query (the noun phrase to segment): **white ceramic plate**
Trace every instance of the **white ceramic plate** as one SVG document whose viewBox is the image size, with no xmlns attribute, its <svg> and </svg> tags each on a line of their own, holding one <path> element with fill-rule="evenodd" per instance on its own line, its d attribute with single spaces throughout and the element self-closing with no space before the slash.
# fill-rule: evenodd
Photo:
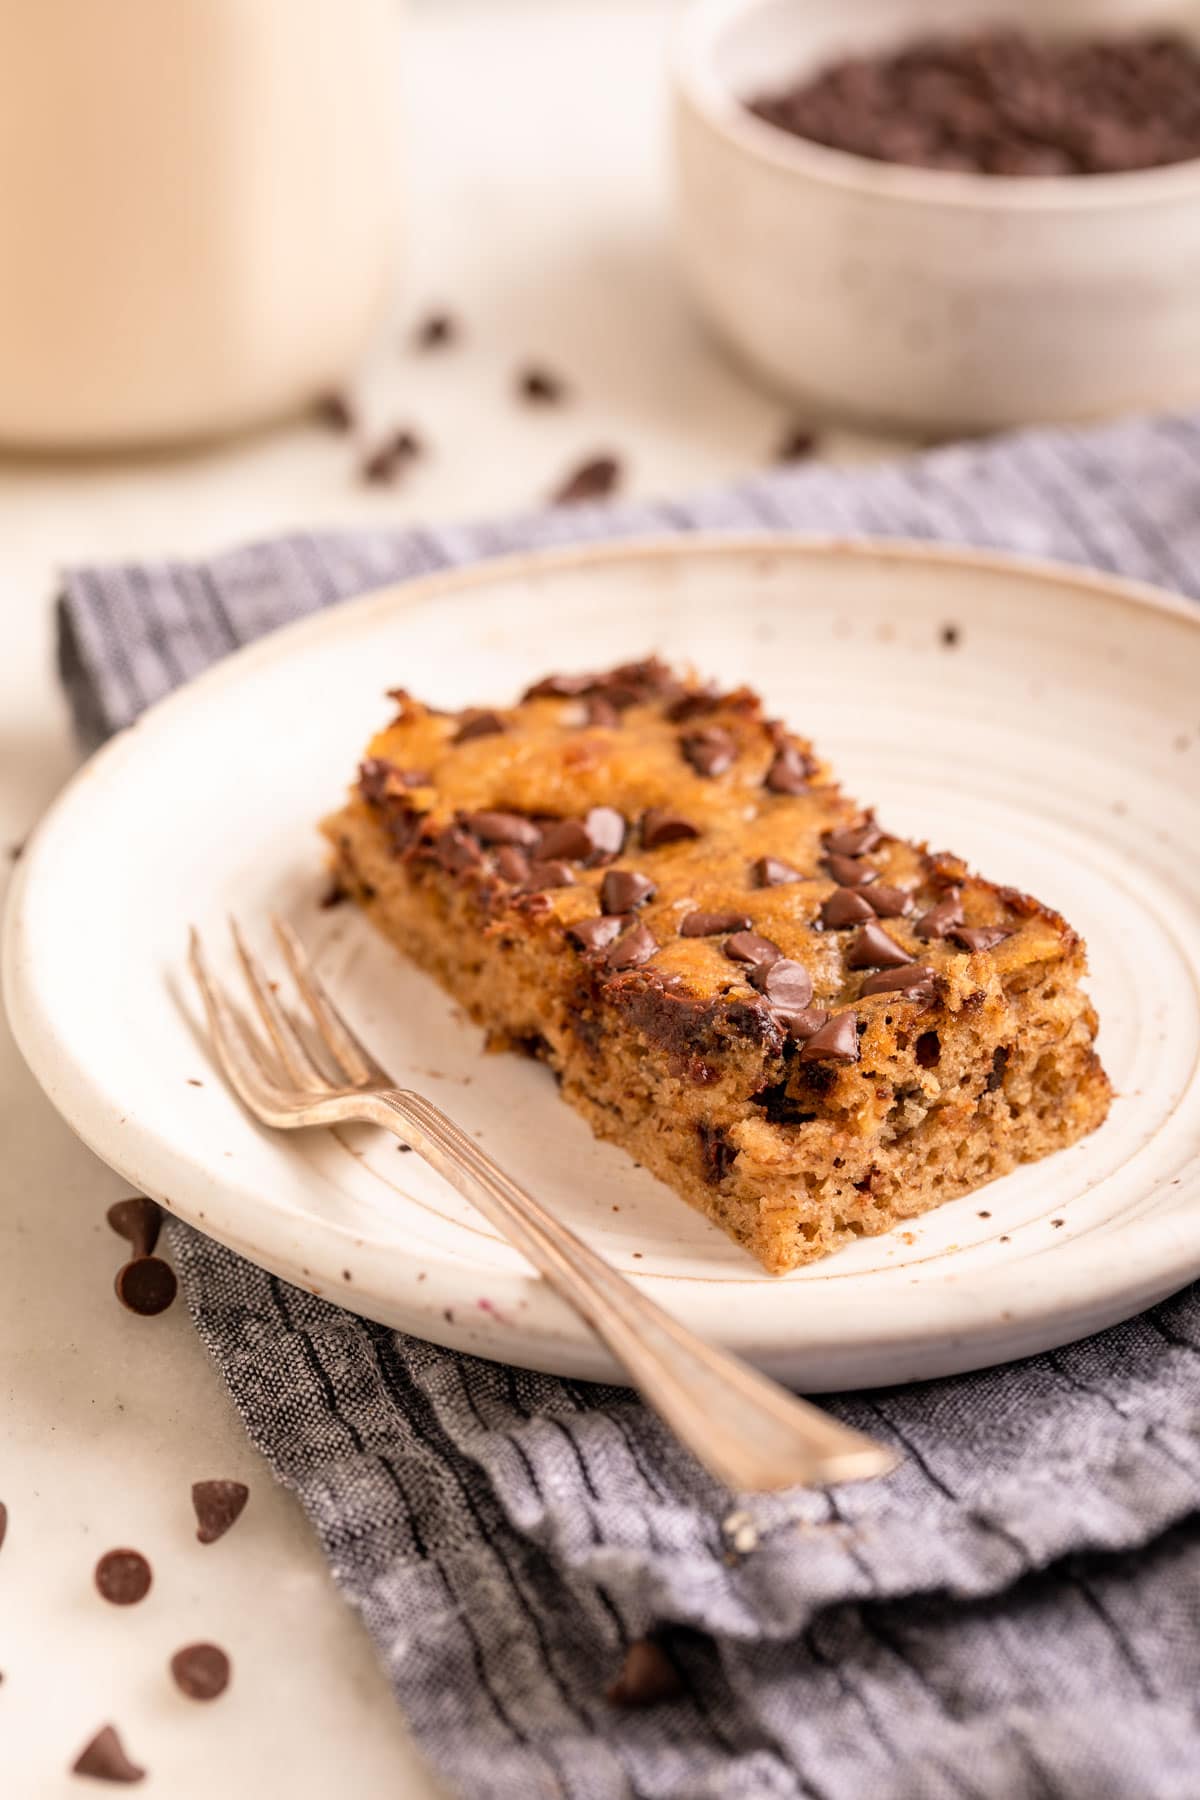
<svg viewBox="0 0 1200 1800">
<path fill-rule="evenodd" d="M 241 653 L 153 711 L 93 760 L 58 801 L 23 857 L 6 926 L 6 981 L 13 1026 L 32 1068 L 73 1128 L 137 1188 L 278 1274 L 384 1322 L 487 1356 L 584 1377 L 615 1372 L 587 1331 L 474 1212 L 394 1140 L 367 1130 L 286 1138 L 256 1128 L 216 1078 L 183 975 L 186 923 L 195 919 L 217 945 L 229 910 L 250 922 L 278 908 L 298 925 L 347 1011 L 398 1079 L 427 1091 L 600 1249 L 694 1327 L 812 1391 L 936 1375 L 1045 1349 L 1127 1316 L 1200 1274 L 1200 883 L 1200 617 L 1181 601 L 1067 572 L 965 554 L 757 538 L 617 547 L 511 561 L 389 590 L 286 631 Z M 389 714 L 382 690 L 399 682 L 444 705 L 504 700 L 548 669 L 601 666 L 654 649 L 763 688 L 771 705 L 813 736 L 892 829 L 925 837 L 1061 908 L 1089 939 L 1104 1058 L 1120 1094 L 1103 1129 L 1081 1144 L 892 1233 L 777 1281 L 560 1104 L 547 1072 L 516 1057 L 483 1056 L 478 1032 L 347 909 L 318 910 L 324 880 L 314 821 L 338 802 L 369 732 Z"/>
</svg>

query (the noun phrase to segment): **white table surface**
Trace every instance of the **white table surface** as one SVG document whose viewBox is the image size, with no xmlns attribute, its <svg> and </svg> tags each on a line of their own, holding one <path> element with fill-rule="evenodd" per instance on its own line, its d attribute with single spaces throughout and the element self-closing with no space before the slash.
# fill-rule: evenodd
<svg viewBox="0 0 1200 1800">
<path fill-rule="evenodd" d="M 765 462 L 791 415 L 728 368 L 689 315 L 673 279 L 666 228 L 663 74 L 669 8 L 657 0 L 491 3 L 422 8 L 406 30 L 396 93 L 407 121 L 404 287 L 392 336 L 364 381 L 365 402 L 379 423 L 412 423 L 430 443 L 430 454 L 397 489 L 363 487 L 347 442 L 304 423 L 238 443 L 162 456 L 83 461 L 0 459 L 0 888 L 9 878 L 4 848 L 24 837 L 77 762 L 51 661 L 55 568 L 72 561 L 203 551 L 290 526 L 487 514 L 525 506 L 544 494 L 573 459 L 611 447 L 627 459 L 630 492 L 668 492 Z M 150 1774 L 140 1791 L 166 1795 L 422 1797 L 434 1794 L 360 1622 L 341 1600 L 298 1504 L 275 1484 L 249 1443 L 180 1302 L 156 1321 L 124 1313 L 111 1290 L 122 1252 L 103 1215 L 127 1187 L 74 1140 L 33 1083 L 0 1025 L 0 1495 L 11 1516 L 0 1564 L 0 1787 L 7 1800 L 41 1800 L 85 1791 L 67 1769 L 92 1732 L 111 1720 Z M 171 1652 L 196 1638 L 217 1641 L 234 1659 L 231 1689 L 208 1707 L 181 1698 L 165 1671 Z M 240 1477 L 253 1494 L 241 1522 L 215 1547 L 196 1544 L 188 1490 L 199 1477 Z M 120 1610 L 100 1601 L 91 1584 L 96 1557 L 117 1544 L 139 1547 L 154 1564 L 154 1589 L 140 1606 Z M 464 321 L 462 346 L 419 358 L 399 348 L 403 328 L 426 306 L 446 302 Z M 571 381 L 572 402 L 560 409 L 523 409 L 510 398 L 513 370 L 526 356 L 539 358 Z M 872 454 L 879 446 L 833 438 L 837 456 Z"/>
</svg>

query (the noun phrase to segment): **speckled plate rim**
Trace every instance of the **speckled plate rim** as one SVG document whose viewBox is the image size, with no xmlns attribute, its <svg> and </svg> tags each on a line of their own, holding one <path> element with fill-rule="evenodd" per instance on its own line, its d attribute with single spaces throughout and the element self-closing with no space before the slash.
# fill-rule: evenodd
<svg viewBox="0 0 1200 1800">
<path fill-rule="evenodd" d="M 242 649 L 155 706 L 94 756 L 69 783 L 31 837 L 14 879 L 5 916 L 2 965 L 7 1009 L 17 1043 L 44 1091 L 77 1135 L 134 1186 L 271 1272 L 327 1293 L 354 1310 L 473 1353 L 587 1378 L 610 1379 L 614 1368 L 586 1330 L 532 1273 L 507 1283 L 524 1312 L 518 1334 L 474 1315 L 466 1324 L 446 1325 L 443 1314 L 461 1295 L 461 1267 L 423 1254 L 423 1287 L 413 1290 L 413 1259 L 400 1244 L 370 1244 L 333 1221 L 305 1221 L 304 1243 L 297 1242 L 296 1215 L 267 1196 L 247 1194 L 181 1161 L 168 1135 L 116 1109 L 96 1073 L 73 1054 L 69 1021 L 54 1017 L 43 1004 L 36 958 L 31 953 L 31 922 L 43 873 L 70 830 L 73 811 L 97 784 L 118 781 L 129 760 L 148 754 L 156 733 L 188 726 L 189 715 L 291 653 L 383 615 L 525 576 L 543 578 L 601 563 L 637 565 L 651 559 L 846 557 L 873 564 L 932 564 L 1100 595 L 1129 609 L 1132 625 L 1148 612 L 1169 616 L 1200 632 L 1199 609 L 1168 591 L 1044 560 L 917 542 L 763 532 L 624 540 L 510 556 L 390 586 L 294 624 Z M 957 1284 L 951 1267 L 920 1287 L 920 1306 L 896 1305 L 847 1330 L 815 1334 L 801 1318 L 793 1342 L 757 1333 L 755 1322 L 733 1309 L 713 1332 L 763 1366 L 815 1391 L 862 1382 L 881 1385 L 992 1364 L 1058 1345 L 1134 1313 L 1200 1275 L 1200 1209 L 1176 1207 L 1140 1220 L 1116 1250 L 1109 1231 L 1079 1239 L 1070 1258 L 1031 1254 L 1020 1264 L 1025 1288 L 1000 1315 L 981 1305 L 976 1283 Z M 669 1306 L 681 1287 L 674 1276 L 635 1276 Z M 337 1279 L 351 1249 L 360 1270 L 349 1287 Z M 760 1279 L 739 1268 L 727 1285 L 744 1288 Z M 1188 1187 L 1200 1186 L 1200 1169 L 1188 1166 Z"/>
</svg>

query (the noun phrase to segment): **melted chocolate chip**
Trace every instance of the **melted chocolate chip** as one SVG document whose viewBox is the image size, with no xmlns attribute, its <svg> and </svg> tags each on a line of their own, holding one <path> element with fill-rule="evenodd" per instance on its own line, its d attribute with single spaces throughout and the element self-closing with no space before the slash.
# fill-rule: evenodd
<svg viewBox="0 0 1200 1800">
<path fill-rule="evenodd" d="M 795 1012 L 786 1014 L 785 1021 L 789 1037 L 803 1041 L 813 1036 L 826 1024 L 830 1017 L 829 1011 L 821 1007 L 811 1005 Z"/>
<path fill-rule="evenodd" d="M 576 885 L 576 876 L 568 864 L 560 860 L 533 861 L 523 887 L 526 892 L 535 893 L 549 889 Z"/>
<path fill-rule="evenodd" d="M 506 722 L 495 711 L 484 709 L 467 709 L 461 716 L 459 727 L 452 742 L 459 744 L 483 737 L 505 732 L 508 728 Z"/>
<path fill-rule="evenodd" d="M 568 927 L 566 934 L 580 949 L 589 952 L 605 949 L 617 939 L 630 920 L 616 916 L 597 916 L 581 919 Z"/>
<path fill-rule="evenodd" d="M 435 838 L 433 844 L 433 854 L 439 866 L 448 873 L 457 874 L 481 865 L 483 859 L 479 846 L 475 840 L 459 827 L 447 825 Z"/>
<path fill-rule="evenodd" d="M 550 503 L 556 505 L 570 504 L 604 498 L 614 493 L 620 484 L 622 469 L 619 459 L 611 455 L 600 455 L 586 460 L 573 469 L 552 493 Z"/>
<path fill-rule="evenodd" d="M 779 947 L 767 938 L 751 931 L 741 931 L 729 937 L 723 947 L 724 953 L 729 959 L 751 965 L 755 967 L 771 963 L 781 958 L 783 954 Z"/>
<path fill-rule="evenodd" d="M 540 859 L 584 860 L 594 852 L 595 845 L 584 823 L 575 819 L 564 819 L 547 826 L 541 835 L 538 845 L 538 855 Z"/>
<path fill-rule="evenodd" d="M 813 987 L 811 975 L 804 965 L 782 956 L 766 964 L 760 963 L 753 966 L 748 976 L 750 983 L 762 994 L 777 1013 L 784 1015 L 803 1011 L 812 1001 Z"/>
<path fill-rule="evenodd" d="M 925 940 L 944 939 L 956 928 L 964 923 L 961 896 L 959 889 L 951 889 L 916 921 L 914 928 L 916 935 Z"/>
<path fill-rule="evenodd" d="M 565 396 L 565 385 L 560 378 L 545 368 L 537 365 L 531 365 L 518 372 L 516 386 L 519 397 L 528 403 L 551 405 L 560 403 Z"/>
<path fill-rule="evenodd" d="M 217 1542 L 235 1523 L 246 1506 L 249 1496 L 249 1488 L 239 1481 L 223 1479 L 197 1481 L 190 1490 L 197 1523 L 197 1540 L 206 1545 Z"/>
<path fill-rule="evenodd" d="M 826 833 L 823 840 L 828 853 L 852 857 L 856 857 L 869 853 L 881 843 L 884 835 L 874 819 L 869 819 L 859 826 Z"/>
<path fill-rule="evenodd" d="M 584 821 L 585 827 L 593 846 L 593 853 L 597 856 L 609 857 L 619 855 L 624 845 L 627 833 L 627 823 L 623 815 L 613 807 L 598 806 L 589 810 Z"/>
<path fill-rule="evenodd" d="M 137 1257 L 118 1270 L 114 1285 L 117 1297 L 127 1309 L 141 1316 L 155 1316 L 166 1310 L 174 1300 L 178 1289 L 174 1272 L 167 1263 L 154 1256 Z"/>
<path fill-rule="evenodd" d="M 839 887 L 822 904 L 820 916 L 825 929 L 838 930 L 869 920 L 875 916 L 873 907 L 864 895 L 851 888 Z"/>
<path fill-rule="evenodd" d="M 645 1707 L 679 1698 L 683 1691 L 682 1682 L 674 1666 L 659 1646 L 650 1637 L 634 1640 L 629 1646 L 620 1672 L 607 1691 L 607 1698 L 611 1705 L 633 1708 Z"/>
<path fill-rule="evenodd" d="M 842 886 L 860 889 L 878 880 L 877 872 L 858 859 L 832 853 L 825 856 L 825 864 L 831 876 Z"/>
<path fill-rule="evenodd" d="M 751 922 L 748 916 L 734 912 L 714 912 L 698 910 L 687 915 L 680 924 L 680 935 L 684 937 L 703 937 L 748 932 Z"/>
<path fill-rule="evenodd" d="M 847 952 L 846 964 L 849 969 L 888 968 L 898 967 L 912 962 L 914 958 L 877 924 L 866 924 L 860 927 Z"/>
<path fill-rule="evenodd" d="M 804 879 L 803 874 L 788 863 L 775 857 L 765 856 L 755 860 L 750 871 L 755 887 L 765 888 L 783 885 Z"/>
<path fill-rule="evenodd" d="M 109 1551 L 98 1560 L 94 1573 L 95 1584 L 101 1596 L 114 1605 L 125 1606 L 140 1602 L 149 1591 L 152 1583 L 151 1568 L 146 1558 L 136 1550 L 120 1548 Z"/>
<path fill-rule="evenodd" d="M 217 1646 L 206 1643 L 195 1643 L 180 1649 L 171 1658 L 170 1669 L 177 1686 L 187 1698 L 202 1701 L 209 1701 L 219 1696 L 228 1686 L 231 1670 L 229 1656 Z"/>
<path fill-rule="evenodd" d="M 135 1784 L 144 1778 L 146 1771 L 130 1760 L 113 1726 L 105 1725 L 90 1741 L 80 1753 L 72 1766 L 72 1773 L 115 1784 Z"/>
<path fill-rule="evenodd" d="M 541 831 L 531 820 L 518 814 L 500 811 L 481 811 L 463 815 L 462 825 L 470 834 L 482 843 L 490 846 L 509 845 L 528 849 L 536 845 L 542 854 Z"/>
<path fill-rule="evenodd" d="M 858 1062 L 860 1053 L 856 1017 L 854 1011 L 844 1010 L 835 1014 L 806 1041 L 799 1052 L 798 1062 L 830 1061 L 845 1063 Z"/>
<path fill-rule="evenodd" d="M 641 817 L 641 837 L 644 848 L 657 848 L 674 842 L 698 838 L 700 834 L 699 828 L 682 816 L 663 808 L 650 808 Z"/>
<path fill-rule="evenodd" d="M 607 968 L 615 972 L 635 968 L 645 963 L 655 954 L 659 947 L 656 939 L 645 924 L 638 923 L 610 948 L 605 959 Z"/>
<path fill-rule="evenodd" d="M 600 891 L 601 906 L 603 913 L 610 915 L 627 913 L 653 898 L 656 888 L 654 883 L 637 871 L 610 869 L 604 876 Z"/>
<path fill-rule="evenodd" d="M 726 1176 L 736 1158 L 737 1153 L 724 1128 L 701 1119 L 697 1124 L 702 1166 L 705 1178 L 710 1185 L 718 1185 Z"/>
<path fill-rule="evenodd" d="M 502 846 L 495 857 L 496 872 L 502 879 L 511 884 L 522 884 L 530 877 L 530 861 L 521 849 L 511 846 Z"/>
<path fill-rule="evenodd" d="M 799 795 L 808 791 L 809 777 L 814 769 L 810 759 L 793 745 L 785 744 L 776 754 L 765 776 L 765 786 L 771 792 L 782 795 Z"/>
<path fill-rule="evenodd" d="M 906 890 L 877 881 L 871 884 L 869 893 L 865 896 L 876 915 L 882 918 L 902 917 L 911 909 L 912 897 Z"/>
<path fill-rule="evenodd" d="M 107 1210 L 106 1217 L 111 1229 L 129 1243 L 136 1258 L 151 1256 L 159 1239 L 163 1213 L 157 1203 L 145 1196 L 133 1196 L 113 1203 Z"/>
<path fill-rule="evenodd" d="M 985 951 L 993 948 L 1012 934 L 1010 930 L 996 926 L 969 927 L 959 926 L 951 930 L 949 935 L 953 941 L 964 949 L 972 953 Z"/>
<path fill-rule="evenodd" d="M 683 735 L 680 741 L 680 748 L 685 759 L 698 774 L 708 778 L 717 777 L 732 767 L 737 757 L 737 744 L 729 733 L 716 726 Z"/>
<path fill-rule="evenodd" d="M 934 970 L 928 965 L 911 963 L 906 966 L 882 970 L 867 977 L 862 984 L 861 992 L 864 996 L 883 993 L 890 993 L 909 998 L 932 998 L 934 990 Z"/>
</svg>

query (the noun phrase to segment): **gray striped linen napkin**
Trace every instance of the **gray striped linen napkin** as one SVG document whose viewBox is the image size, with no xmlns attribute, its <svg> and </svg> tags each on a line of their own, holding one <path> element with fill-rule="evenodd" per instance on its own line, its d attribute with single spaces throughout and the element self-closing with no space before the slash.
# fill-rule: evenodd
<svg viewBox="0 0 1200 1800">
<path fill-rule="evenodd" d="M 362 1612 L 421 1745 L 452 1790 L 470 1796 L 732 1800 L 803 1796 L 813 1800 L 1096 1800 L 1200 1796 L 1200 1301 L 1196 1288 L 1099 1337 L 1000 1371 L 832 1400 L 834 1412 L 903 1449 L 904 1463 L 883 1483 L 750 1502 L 757 1548 L 726 1524 L 735 1501 L 708 1481 L 628 1392 L 513 1371 L 393 1333 L 292 1288 L 176 1222 L 171 1240 L 193 1314 L 256 1443 L 305 1505 L 344 1593 Z M 766 528 L 969 541 L 1094 565 L 1200 594 L 1200 417 L 1174 416 L 1084 432 L 1042 430 L 861 470 L 812 466 L 769 473 L 682 502 L 571 508 L 486 526 L 294 536 L 193 562 L 70 571 L 60 603 L 60 663 L 82 735 L 98 740 L 239 643 L 374 585 L 514 549 L 667 531 Z M 639 1711 L 614 1707 L 604 1693 L 631 1640 L 656 1632 L 679 1676 L 679 1696 Z"/>
</svg>

